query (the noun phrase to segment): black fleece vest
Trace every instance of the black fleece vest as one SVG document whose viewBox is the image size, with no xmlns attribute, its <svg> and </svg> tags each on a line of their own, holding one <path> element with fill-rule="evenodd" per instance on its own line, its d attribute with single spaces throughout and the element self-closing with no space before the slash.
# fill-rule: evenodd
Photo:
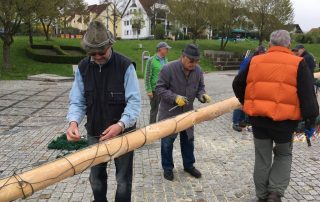
<svg viewBox="0 0 320 202">
<path fill-rule="evenodd" d="M 79 69 L 84 85 L 84 95 L 86 102 L 86 110 L 87 120 L 86 127 L 88 135 L 92 136 L 99 137 L 104 130 L 111 125 L 119 121 L 126 106 L 125 96 L 124 79 L 127 69 L 132 62 L 127 58 L 115 52 L 113 52 L 109 61 L 100 67 L 99 65 L 91 61 L 90 60 L 90 56 L 82 60 L 79 65 Z M 127 129 L 126 131 L 134 129 L 135 127 Z"/>
</svg>

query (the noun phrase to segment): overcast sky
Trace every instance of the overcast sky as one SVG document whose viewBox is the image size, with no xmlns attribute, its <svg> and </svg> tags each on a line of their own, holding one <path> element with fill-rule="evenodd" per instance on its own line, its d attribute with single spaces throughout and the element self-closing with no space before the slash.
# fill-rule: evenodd
<svg viewBox="0 0 320 202">
<path fill-rule="evenodd" d="M 290 0 L 292 1 L 295 15 L 294 21 L 301 26 L 302 30 L 304 31 L 308 31 L 312 28 L 315 28 L 320 27 L 320 0 Z M 99 0 L 84 0 L 89 4 L 99 3 Z"/>
</svg>

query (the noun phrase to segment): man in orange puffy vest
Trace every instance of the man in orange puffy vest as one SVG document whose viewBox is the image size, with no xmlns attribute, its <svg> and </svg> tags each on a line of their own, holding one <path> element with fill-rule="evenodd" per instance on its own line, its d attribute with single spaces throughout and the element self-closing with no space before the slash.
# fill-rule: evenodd
<svg viewBox="0 0 320 202">
<path fill-rule="evenodd" d="M 266 54 L 253 57 L 246 69 L 239 74 L 233 81 L 233 88 L 236 96 L 243 105 L 243 109 L 248 116 L 253 128 L 255 152 L 254 180 L 258 201 L 281 201 L 290 180 L 290 176 L 292 160 L 292 135 L 297 125 L 299 120 L 305 120 L 307 129 L 311 130 L 319 113 L 319 109 L 313 85 L 312 74 L 303 58 L 295 56 L 290 50 L 291 40 L 289 33 L 284 30 L 277 30 L 272 33 L 270 37 L 269 49 Z M 274 154 L 274 158 L 272 160 L 272 150 Z"/>
</svg>

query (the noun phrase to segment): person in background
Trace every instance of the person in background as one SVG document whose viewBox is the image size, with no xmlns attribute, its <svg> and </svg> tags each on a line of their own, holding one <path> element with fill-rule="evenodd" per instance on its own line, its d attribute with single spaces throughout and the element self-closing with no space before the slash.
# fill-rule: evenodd
<svg viewBox="0 0 320 202">
<path fill-rule="evenodd" d="M 163 120 L 193 110 L 193 103 L 196 98 L 202 103 L 211 103 L 211 97 L 206 92 L 204 83 L 203 72 L 198 64 L 200 59 L 200 52 L 198 47 L 193 44 L 188 44 L 185 48 L 180 59 L 171 62 L 165 65 L 160 72 L 158 82 L 156 88 L 156 92 L 161 98 L 159 109 L 159 120 Z M 201 172 L 194 167 L 195 160 L 194 151 L 194 128 L 192 127 L 180 132 L 180 141 L 184 170 L 194 177 L 199 179 L 201 176 Z M 174 141 L 177 137 L 177 133 L 161 139 L 161 159 L 164 172 L 164 178 L 171 181 L 174 179 L 173 171 L 174 165 L 172 153 Z"/>
<path fill-rule="evenodd" d="M 234 131 L 240 132 L 244 129 L 243 128 L 247 126 L 247 122 L 248 122 L 246 114 L 244 113 L 242 109 L 235 109 L 233 112 L 233 117 L 232 119 L 233 123 L 232 127 Z M 264 46 L 258 46 L 256 50 L 252 56 L 250 56 L 246 57 L 240 65 L 239 73 L 245 69 L 253 57 L 257 55 L 263 54 L 267 51 L 266 50 Z"/>
<path fill-rule="evenodd" d="M 312 74 L 313 77 L 314 70 L 316 66 L 316 64 L 313 56 L 305 49 L 304 45 L 300 44 L 296 46 L 293 50 L 294 53 L 298 56 L 303 57 L 308 66 L 308 67 L 310 70 Z"/>
<path fill-rule="evenodd" d="M 130 59 L 114 51 L 111 47 L 115 41 L 111 32 L 107 30 L 104 24 L 98 21 L 92 21 L 89 25 L 85 35 L 82 40 L 82 45 L 88 56 L 81 61 L 75 75 L 75 79 L 72 86 L 69 97 L 69 109 L 67 117 L 69 123 L 69 127 L 66 132 L 68 141 L 76 141 L 80 140 L 79 125 L 83 118 L 87 115 L 87 122 L 85 125 L 87 132 L 88 143 L 91 145 L 114 137 L 135 129 L 136 125 L 136 121 L 139 115 L 141 107 L 141 101 L 139 84 L 135 69 Z M 133 163 L 133 150 L 115 159 L 117 188 L 114 202 L 131 202 Z M 102 163 L 91 167 L 89 180 L 91 185 L 95 202 L 107 202 L 107 174 L 106 169 L 107 163 Z"/>
<path fill-rule="evenodd" d="M 158 80 L 158 76 L 160 71 L 164 65 L 168 63 L 168 61 L 166 57 L 168 53 L 171 48 L 166 42 L 161 42 L 157 44 L 156 49 L 156 54 L 148 59 L 147 61 L 145 75 L 144 73 L 145 88 L 148 96 L 150 100 L 150 116 L 149 123 L 151 124 L 156 122 L 160 100 L 159 96 L 155 93 L 155 88 Z"/>
<path fill-rule="evenodd" d="M 289 184 L 292 163 L 293 133 L 302 118 L 305 122 L 306 127 L 309 136 L 319 113 L 319 109 L 313 85 L 312 75 L 306 63 L 303 58 L 295 56 L 290 49 L 291 44 L 291 40 L 289 32 L 285 30 L 278 30 L 271 33 L 268 52 L 267 53 L 253 57 L 246 69 L 241 72 L 235 78 L 233 82 L 233 89 L 236 96 L 242 105 L 245 113 L 249 116 L 249 120 L 252 125 L 254 140 L 255 155 L 254 170 L 254 182 L 257 196 L 259 202 L 280 202 Z"/>
</svg>

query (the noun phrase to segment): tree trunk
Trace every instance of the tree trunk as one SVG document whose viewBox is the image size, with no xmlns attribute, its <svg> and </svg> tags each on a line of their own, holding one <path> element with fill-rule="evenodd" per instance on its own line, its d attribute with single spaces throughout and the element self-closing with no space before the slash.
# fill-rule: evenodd
<svg viewBox="0 0 320 202">
<path fill-rule="evenodd" d="M 50 20 L 49 24 L 46 25 L 43 21 L 44 20 L 40 19 L 42 25 L 46 38 L 47 41 L 51 40 L 50 39 L 49 33 L 49 29 L 51 22 Z"/>
<path fill-rule="evenodd" d="M 63 30 L 63 34 L 66 34 L 66 23 L 67 25 L 66 21 L 66 17 L 65 15 L 63 23 L 64 25 Z"/>
<path fill-rule="evenodd" d="M 224 51 L 228 43 L 229 39 L 228 37 L 227 37 L 225 42 L 223 46 L 223 49 Z"/>
<path fill-rule="evenodd" d="M 114 35 L 114 39 L 118 38 L 117 37 L 117 32 L 115 31 L 117 31 L 116 27 L 117 23 L 117 16 L 116 9 L 114 6 L 113 13 L 113 23 Z"/>
<path fill-rule="evenodd" d="M 9 70 L 11 69 L 10 58 L 10 47 L 11 43 L 6 41 L 3 41 L 3 66 L 4 70 Z"/>
<path fill-rule="evenodd" d="M 117 37 L 117 31 L 116 26 L 117 22 L 117 18 L 114 16 L 113 26 L 114 32 L 114 39 L 118 38 Z"/>
<path fill-rule="evenodd" d="M 221 37 L 220 50 L 224 50 L 224 36 Z"/>
<path fill-rule="evenodd" d="M 259 46 L 262 45 L 263 39 L 262 33 L 260 33 L 259 36 Z"/>
<path fill-rule="evenodd" d="M 29 40 L 29 44 L 32 45 L 33 45 L 33 38 L 32 25 L 30 21 L 28 23 L 28 28 Z"/>
</svg>

